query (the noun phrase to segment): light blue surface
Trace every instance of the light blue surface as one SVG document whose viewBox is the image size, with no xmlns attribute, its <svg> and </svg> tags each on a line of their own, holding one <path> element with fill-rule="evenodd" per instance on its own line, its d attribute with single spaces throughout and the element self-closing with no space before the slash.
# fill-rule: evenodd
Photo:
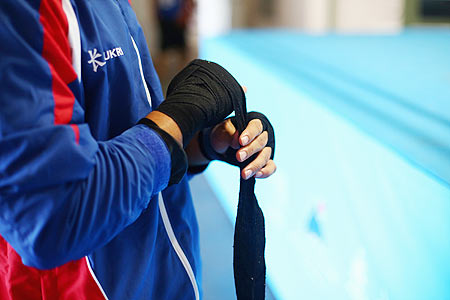
<svg viewBox="0 0 450 300">
<path fill-rule="evenodd" d="M 307 94 L 313 96 L 314 100 L 326 105 L 375 137 L 442 180 L 450 183 L 450 121 L 450 29 L 417 29 L 405 31 L 402 35 L 380 36 L 312 36 L 280 31 L 267 31 L 239 32 L 210 41 L 210 43 L 230 45 L 241 54 L 264 65 L 266 69 Z"/>
<path fill-rule="evenodd" d="M 234 74 L 240 82 L 248 87 L 248 110 L 259 110 L 269 115 L 277 134 L 276 161 L 279 169 L 272 178 L 257 182 L 257 195 L 266 218 L 268 281 L 278 299 L 450 299 L 450 212 L 449 157 L 450 131 L 450 31 L 416 30 L 397 36 L 376 37 L 334 36 L 316 37 L 284 32 L 238 32 L 225 37 L 205 41 L 202 46 L 202 56 L 220 63 Z M 208 180 L 214 187 L 231 219 L 235 218 L 238 190 L 238 169 L 214 162 L 207 170 Z"/>
</svg>

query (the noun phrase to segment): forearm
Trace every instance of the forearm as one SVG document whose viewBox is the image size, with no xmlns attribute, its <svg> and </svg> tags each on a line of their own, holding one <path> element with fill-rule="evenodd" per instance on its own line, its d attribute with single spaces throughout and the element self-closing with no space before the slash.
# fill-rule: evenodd
<svg viewBox="0 0 450 300">
<path fill-rule="evenodd" d="M 27 137 L 19 135 L 1 140 L 0 152 L 5 159 L 5 165 L 1 172 L 14 175 L 0 178 L 0 188 L 1 234 L 16 250 L 28 265 L 40 268 L 50 268 L 81 257 L 107 242 L 137 218 L 147 205 L 151 197 L 166 186 L 169 179 L 170 165 L 170 157 L 163 142 L 156 133 L 141 125 L 134 127 L 110 141 L 97 143 L 88 134 L 88 127 L 82 127 L 80 144 L 70 143 L 71 136 L 70 129 L 63 126 L 32 132 Z M 79 158 L 73 153 L 79 153 Z"/>
</svg>

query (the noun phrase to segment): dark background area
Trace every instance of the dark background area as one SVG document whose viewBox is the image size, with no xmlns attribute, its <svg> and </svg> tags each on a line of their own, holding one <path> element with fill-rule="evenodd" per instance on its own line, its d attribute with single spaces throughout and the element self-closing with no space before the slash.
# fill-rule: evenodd
<svg viewBox="0 0 450 300">
<path fill-rule="evenodd" d="M 450 19 L 450 0 L 421 0 L 421 15 L 424 17 L 449 17 Z"/>
</svg>

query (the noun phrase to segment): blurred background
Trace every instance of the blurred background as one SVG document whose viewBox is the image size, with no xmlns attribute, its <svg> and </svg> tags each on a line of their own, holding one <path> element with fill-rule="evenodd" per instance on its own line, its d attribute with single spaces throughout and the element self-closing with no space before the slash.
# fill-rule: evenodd
<svg viewBox="0 0 450 300">
<path fill-rule="evenodd" d="M 264 112 L 274 125 L 277 137 L 276 161 L 279 169 L 271 178 L 257 181 L 256 193 L 266 218 L 267 299 L 349 299 L 353 300 L 422 299 L 450 299 L 450 0 L 189 0 L 132 0 L 133 5 L 147 37 L 154 62 L 165 90 L 171 78 L 192 58 L 199 57 L 220 63 L 248 88 L 247 99 L 249 109 Z M 219 162 L 213 162 L 204 173 L 191 181 L 200 227 L 203 262 L 203 299 L 235 299 L 232 266 L 233 223 L 235 219 L 238 195 L 239 170 Z"/>
</svg>

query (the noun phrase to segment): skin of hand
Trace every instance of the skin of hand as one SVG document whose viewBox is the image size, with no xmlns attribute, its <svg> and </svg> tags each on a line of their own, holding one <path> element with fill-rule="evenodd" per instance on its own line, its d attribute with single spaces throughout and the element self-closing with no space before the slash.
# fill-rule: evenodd
<svg viewBox="0 0 450 300">
<path fill-rule="evenodd" d="M 241 173 L 242 178 L 247 179 L 253 176 L 256 178 L 267 178 L 276 172 L 276 165 L 272 159 L 270 159 L 272 149 L 266 146 L 268 139 L 268 133 L 262 130 L 263 126 L 260 120 L 256 119 L 250 121 L 246 129 L 239 135 L 231 121 L 229 119 L 222 122 L 215 127 L 211 134 L 211 142 L 214 149 L 219 153 L 223 153 L 230 147 L 236 149 L 240 149 L 236 153 L 237 160 L 241 162 L 245 161 L 250 157 L 257 153 L 256 158 L 245 167 Z M 165 114 L 158 111 L 154 111 L 149 114 L 146 117 L 156 123 L 162 129 L 171 135 L 181 145 L 183 145 L 182 134 L 180 129 L 174 120 Z M 198 136 L 195 136 L 186 148 L 190 166 L 203 165 L 210 161 L 203 156 L 200 150 L 198 142 Z"/>
<path fill-rule="evenodd" d="M 241 162 L 246 160 L 255 154 L 258 153 L 255 159 L 246 166 L 241 172 L 241 176 L 245 179 L 255 176 L 255 178 L 267 178 L 276 172 L 276 165 L 272 159 L 270 159 L 272 149 L 266 146 L 268 139 L 268 133 L 262 130 L 263 126 L 260 120 L 254 118 L 240 136 L 230 120 L 226 120 L 217 125 L 213 130 L 211 134 L 211 142 L 214 149 L 219 153 L 223 153 L 230 147 L 236 149 L 240 149 L 236 153 L 237 160 Z M 196 136 L 191 142 L 186 149 L 189 158 L 189 162 L 192 166 L 205 164 L 210 161 L 202 155 L 199 149 L 198 140 Z"/>
</svg>

